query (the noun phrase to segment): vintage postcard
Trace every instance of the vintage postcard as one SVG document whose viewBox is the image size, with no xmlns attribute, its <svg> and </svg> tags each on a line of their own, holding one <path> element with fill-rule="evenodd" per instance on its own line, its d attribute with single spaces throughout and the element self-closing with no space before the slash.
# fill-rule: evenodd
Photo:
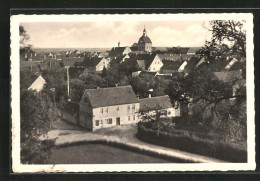
<svg viewBox="0 0 260 181">
<path fill-rule="evenodd" d="M 17 173 L 74 172 L 115 172 L 148 171 L 234 171 L 255 169 L 255 141 L 254 74 L 253 15 L 248 13 L 228 13 L 224 14 L 134 14 L 58 15 L 11 15 L 11 93 L 12 125 L 12 172 Z"/>
</svg>

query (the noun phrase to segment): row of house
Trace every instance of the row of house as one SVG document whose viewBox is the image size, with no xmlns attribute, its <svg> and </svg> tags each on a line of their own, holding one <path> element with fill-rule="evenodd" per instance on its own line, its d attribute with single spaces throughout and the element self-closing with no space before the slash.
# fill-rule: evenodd
<svg viewBox="0 0 260 181">
<path fill-rule="evenodd" d="M 143 99 L 138 99 L 133 90 L 131 86 L 119 86 L 115 87 L 92 89 L 86 89 L 80 101 L 79 106 L 79 125 L 93 131 L 98 129 L 103 128 L 119 125 L 132 124 L 139 122 L 141 118 L 140 116 L 140 112 L 149 112 L 149 114 L 153 114 L 157 107 L 163 112 L 163 116 L 168 117 L 173 117 L 180 116 L 180 108 L 175 109 L 172 104 L 168 96 L 151 97 Z"/>
</svg>

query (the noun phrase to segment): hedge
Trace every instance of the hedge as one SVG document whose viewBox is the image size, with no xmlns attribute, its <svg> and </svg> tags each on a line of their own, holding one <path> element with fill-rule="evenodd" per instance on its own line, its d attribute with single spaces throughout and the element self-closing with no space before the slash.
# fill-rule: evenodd
<svg viewBox="0 0 260 181">
<path fill-rule="evenodd" d="M 233 147 L 230 144 L 219 141 L 209 140 L 202 139 L 197 137 L 193 137 L 188 135 L 175 135 L 163 132 L 159 132 L 159 135 L 157 135 L 157 131 L 150 129 L 145 128 L 144 125 L 139 124 L 138 128 L 137 137 L 141 140 L 149 143 L 170 148 L 176 149 L 193 153 L 223 160 L 231 162 L 241 163 L 243 162 L 247 162 L 247 151 L 245 150 Z"/>
</svg>

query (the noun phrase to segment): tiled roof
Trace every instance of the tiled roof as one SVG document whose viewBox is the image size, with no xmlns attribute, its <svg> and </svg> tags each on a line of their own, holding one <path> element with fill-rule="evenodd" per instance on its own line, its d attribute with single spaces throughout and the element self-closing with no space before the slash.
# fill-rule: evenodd
<svg viewBox="0 0 260 181">
<path fill-rule="evenodd" d="M 126 47 L 113 47 L 110 52 L 108 56 L 111 57 L 115 57 L 122 56 L 123 53 Z"/>
<path fill-rule="evenodd" d="M 245 68 L 246 64 L 245 62 L 235 62 L 229 69 L 229 71 L 241 70 L 241 69 Z"/>
<path fill-rule="evenodd" d="M 90 67 L 96 67 L 98 64 L 103 58 L 101 57 L 102 58 L 96 57 L 91 58 L 93 57 L 85 57 L 85 58 L 81 65 L 87 67 L 87 68 Z"/>
<path fill-rule="evenodd" d="M 87 96 L 89 100 L 91 105 L 93 108 L 110 106 L 117 105 L 127 104 L 138 103 L 138 100 L 131 86 L 121 86 L 117 87 L 104 88 L 94 89 L 86 89 L 84 93 L 83 98 Z"/>
<path fill-rule="evenodd" d="M 130 58 L 126 59 L 124 63 L 131 66 L 136 66 L 136 65 L 140 68 L 144 70 L 147 70 L 153 61 L 156 55 L 157 54 L 132 54 L 131 53 Z"/>
<path fill-rule="evenodd" d="M 145 70 L 147 70 L 153 61 L 156 55 L 157 54 L 136 54 L 138 55 L 132 54 L 130 57 L 131 60 L 137 60 L 135 61 L 140 60 L 144 60 L 145 66 Z"/>
<path fill-rule="evenodd" d="M 27 89 L 30 90 L 35 90 L 36 92 L 40 92 L 43 88 L 46 83 L 46 82 L 41 75 L 32 83 L 32 85 Z"/>
<path fill-rule="evenodd" d="M 216 79 L 222 81 L 226 83 L 235 81 L 236 80 L 242 80 L 242 72 L 240 71 L 224 71 L 226 72 L 222 71 L 224 72 L 213 72 L 212 75 L 213 75 L 213 79 Z"/>
<path fill-rule="evenodd" d="M 148 36 L 146 35 L 147 36 L 143 35 L 139 38 L 138 44 L 145 43 L 152 43 L 152 42 Z"/>
<path fill-rule="evenodd" d="M 183 60 L 177 61 L 175 61 L 163 60 L 163 68 L 162 66 L 161 70 L 170 70 L 177 71 L 181 65 L 182 65 L 184 61 Z"/>
<path fill-rule="evenodd" d="M 149 98 L 139 99 L 140 105 L 140 110 L 143 111 L 147 111 L 156 110 L 156 108 L 160 109 L 164 109 L 171 108 L 173 107 L 169 97 L 167 96 L 159 96 L 157 97 L 153 97 Z"/>
<path fill-rule="evenodd" d="M 199 63 L 200 59 L 197 57 L 192 57 L 187 63 L 187 64 L 184 69 L 191 69 L 195 68 L 198 63 Z"/>
</svg>

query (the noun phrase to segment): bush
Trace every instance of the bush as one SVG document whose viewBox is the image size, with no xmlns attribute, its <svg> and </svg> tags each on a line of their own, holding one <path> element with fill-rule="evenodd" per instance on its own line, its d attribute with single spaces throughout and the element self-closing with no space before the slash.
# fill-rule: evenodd
<svg viewBox="0 0 260 181">
<path fill-rule="evenodd" d="M 224 142 L 216 140 L 209 140 L 200 138 L 195 135 L 191 135 L 189 132 L 172 134 L 168 132 L 162 132 L 161 130 L 159 134 L 154 130 L 149 127 L 151 123 L 148 122 L 144 123 L 139 123 L 138 128 L 137 137 L 141 140 L 153 144 L 181 150 L 201 155 L 203 155 L 232 162 L 247 162 L 247 151 L 233 146 Z"/>
</svg>

